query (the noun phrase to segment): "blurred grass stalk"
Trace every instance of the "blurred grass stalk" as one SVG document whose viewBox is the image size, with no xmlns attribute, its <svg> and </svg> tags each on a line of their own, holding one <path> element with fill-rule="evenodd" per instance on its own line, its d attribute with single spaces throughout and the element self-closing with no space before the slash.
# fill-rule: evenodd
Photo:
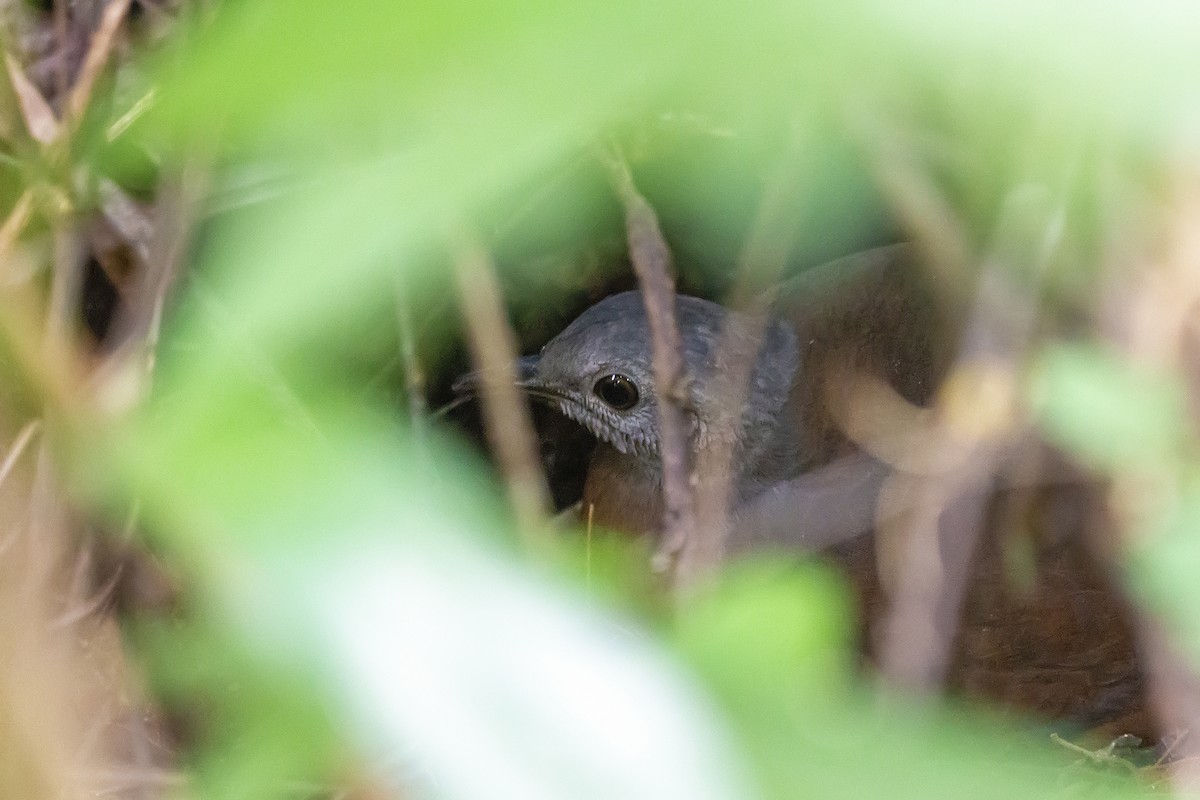
<svg viewBox="0 0 1200 800">
<path fill-rule="evenodd" d="M 0 657 L 0 793 L 13 798 L 83 798 L 110 791 L 139 790 L 163 778 L 139 752 L 146 734 L 136 681 L 128 672 L 121 637 L 113 617 L 100 612 L 109 599 L 113 586 L 93 588 L 94 548 L 69 510 L 72 506 L 59 485 L 51 451 L 40 441 L 41 425 L 36 421 L 27 423 L 14 437 L 5 425 L 9 446 L 0 483 Z"/>
</svg>

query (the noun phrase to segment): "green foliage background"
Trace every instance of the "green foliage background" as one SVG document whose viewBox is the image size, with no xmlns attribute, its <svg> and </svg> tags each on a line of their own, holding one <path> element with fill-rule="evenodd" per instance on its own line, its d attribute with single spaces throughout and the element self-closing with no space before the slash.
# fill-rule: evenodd
<svg viewBox="0 0 1200 800">
<path fill-rule="evenodd" d="M 503 507 L 477 460 L 439 432 L 417 438 L 395 409 L 366 396 L 345 361 L 347 342 L 391 328 L 386 302 L 398 281 L 411 298 L 444 281 L 439 253 L 471 220 L 486 219 L 548 173 L 588 160 L 607 137 L 617 137 L 654 172 L 662 215 L 716 240 L 693 259 L 712 274 L 730 263 L 753 210 L 729 198 L 755 197 L 762 173 L 794 146 L 815 189 L 801 217 L 796 259 L 811 262 L 878 229 L 888 176 L 920 175 L 942 191 L 968 254 L 986 250 L 1016 189 L 1032 186 L 1047 197 L 1068 252 L 1054 275 L 1064 305 L 1085 303 L 1104 236 L 1126 227 L 1126 206 L 1155 191 L 1195 133 L 1200 14 L 1187 3 L 893 2 L 440 2 L 258 0 L 193 14 L 184 31 L 142 65 L 157 102 L 114 149 L 97 134 L 76 153 L 133 182 L 140 164 L 120 153 L 145 148 L 170 169 L 198 156 L 213 170 L 226 210 L 204 219 L 194 264 L 168 319 L 151 398 L 127 416 L 66 438 L 78 484 L 103 508 L 139 500 L 152 539 L 183 566 L 194 601 L 184 627 L 140 628 L 133 638 L 166 697 L 207 698 L 191 758 L 194 797 L 293 797 L 300 787 L 362 778 L 423 796 L 508 798 L 997 797 L 1138 795 L 1139 784 L 1065 768 L 1074 756 L 978 712 L 924 710 L 877 698 L 851 681 L 848 613 L 842 588 L 821 570 L 759 565 L 738 570 L 668 624 L 613 589 L 583 585 L 576 550 L 534 565 L 519 553 Z M 1094 348 L 1047 351 L 1037 362 L 1030 401 L 1051 433 L 1103 473 L 1143 468 L 1184 481 L 1183 503 L 1152 523 L 1169 529 L 1134 558 L 1135 583 L 1200 643 L 1194 571 L 1198 558 L 1195 462 L 1175 374 L 1144 376 L 1115 356 Z M 740 161 L 687 157 L 730 139 Z M 560 286 L 560 277 L 527 273 L 512 269 L 517 284 Z M 538 224 L 585 231 L 588 222 L 545 215 Z M 565 193 L 603 191 L 572 178 Z"/>
</svg>

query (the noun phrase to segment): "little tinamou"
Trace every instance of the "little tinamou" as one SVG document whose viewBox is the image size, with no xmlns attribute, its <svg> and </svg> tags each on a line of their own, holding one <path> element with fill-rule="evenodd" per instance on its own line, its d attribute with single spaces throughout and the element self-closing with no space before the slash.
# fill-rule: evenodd
<svg viewBox="0 0 1200 800">
<path fill-rule="evenodd" d="M 684 403 L 694 453 L 711 445 L 715 436 L 732 435 L 732 506 L 726 551 L 732 555 L 764 549 L 818 552 L 841 568 L 854 587 L 860 611 L 860 643 L 869 662 L 888 601 L 877 567 L 875 501 L 891 469 L 860 452 L 841 429 L 836 386 L 847 377 L 867 375 L 885 382 L 912 405 L 926 404 L 946 370 L 954 332 L 907 246 L 895 246 L 868 251 L 809 271 L 785 284 L 771 308 L 740 414 L 725 414 L 709 384 L 723 326 L 745 324 L 748 319 L 706 300 L 680 296 L 675 307 L 689 380 Z M 1087 541 L 1097 505 L 1087 486 L 1058 486 L 995 493 L 972 567 L 947 681 L 949 689 L 1047 718 L 1152 736 L 1126 603 Z M 650 335 L 641 296 L 627 293 L 609 297 L 585 311 L 536 355 L 520 360 L 520 382 L 526 391 L 584 426 L 598 441 L 585 480 L 582 508 L 597 526 L 650 536 L 660 531 L 663 514 L 656 389 L 652 376 Z M 1015 542 L 1034 565 L 1023 586 L 1014 585 L 1010 552 Z M 476 382 L 468 375 L 456 388 L 469 391 Z M 718 423 L 740 417 L 740 424 Z"/>
<path fill-rule="evenodd" d="M 753 513 L 755 499 L 850 449 L 826 406 L 826 384 L 831 368 L 863 370 L 889 381 L 910 402 L 926 401 L 937 372 L 933 302 L 917 283 L 906 245 L 874 250 L 823 266 L 786 284 L 762 333 L 757 359 L 748 379 L 739 425 L 730 425 L 710 384 L 716 353 L 728 325 L 748 327 L 750 320 L 711 301 L 679 295 L 675 309 L 689 381 L 684 404 L 693 452 L 701 452 L 718 436 L 733 436 L 731 474 L 734 527 L 729 545 L 736 550 L 767 542 L 781 544 L 778 526 L 744 524 L 764 515 Z M 520 360 L 521 386 L 588 429 L 598 441 L 584 484 L 583 508 L 598 526 L 641 534 L 658 532 L 663 514 L 658 425 L 658 399 L 652 372 L 649 326 L 640 293 L 627 292 L 609 297 L 586 310 L 536 355 Z M 850 491 L 862 484 L 877 484 L 884 474 L 882 466 L 863 459 L 858 470 L 842 471 L 857 482 L 831 498 L 841 506 L 809 524 L 840 529 L 816 537 L 810 529 L 796 534 L 819 540 L 867 530 L 873 498 L 870 492 Z"/>
</svg>

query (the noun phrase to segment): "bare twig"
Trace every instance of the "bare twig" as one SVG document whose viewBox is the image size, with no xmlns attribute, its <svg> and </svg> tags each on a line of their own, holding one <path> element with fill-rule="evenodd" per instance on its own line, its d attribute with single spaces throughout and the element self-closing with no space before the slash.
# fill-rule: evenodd
<svg viewBox="0 0 1200 800">
<path fill-rule="evenodd" d="M 0 466 L 0 486 L 2 486 L 8 477 L 33 438 L 39 431 L 41 427 L 41 420 L 31 420 L 21 430 L 15 438 L 7 453 L 3 462 Z M 21 534 L 20 528 L 14 525 L 11 530 L 0 539 L 0 556 L 4 555 L 19 539 Z"/>
<path fill-rule="evenodd" d="M 464 234 L 454 242 L 454 273 L 470 348 L 482 380 L 482 400 L 487 432 L 500 465 L 519 528 L 531 550 L 538 551 L 546 549 L 546 517 L 549 499 L 540 464 L 532 422 L 519 390 L 516 370 L 517 350 L 514 334 L 505 316 L 501 301 L 501 292 L 490 257 L 479 243 Z"/>
<path fill-rule="evenodd" d="M 807 472 L 792 480 L 775 484 L 738 511 L 738 532 L 730 544 L 734 552 L 784 551 L 816 553 L 871 529 L 874 523 L 890 522 L 892 518 L 908 511 L 908 506 L 896 504 L 888 508 L 888 518 L 877 518 L 876 505 L 881 490 L 891 471 L 888 466 L 866 455 L 855 453 Z"/>
<path fill-rule="evenodd" d="M 664 504 L 663 535 L 652 563 L 656 570 L 665 572 L 674 570 L 680 552 L 694 534 L 696 523 L 691 481 L 688 424 L 683 408 L 687 398 L 685 366 L 683 361 L 680 336 L 675 317 L 675 289 L 671 266 L 671 254 L 661 232 L 654 210 L 636 188 L 628 164 L 618 149 L 613 146 L 603 155 L 612 183 L 625 208 L 630 257 L 641 288 L 652 340 L 652 363 L 657 391 Z"/>
</svg>

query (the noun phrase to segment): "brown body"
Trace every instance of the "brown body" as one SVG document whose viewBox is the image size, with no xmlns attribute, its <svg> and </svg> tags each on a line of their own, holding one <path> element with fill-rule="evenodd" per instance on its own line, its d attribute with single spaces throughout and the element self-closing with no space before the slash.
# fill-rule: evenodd
<svg viewBox="0 0 1200 800">
<path fill-rule="evenodd" d="M 887 606 L 869 521 L 881 476 L 866 473 L 844 456 L 857 450 L 842 431 L 839 387 L 847 376 L 866 374 L 885 380 L 901 398 L 917 406 L 927 403 L 945 372 L 955 339 L 954 325 L 941 314 L 947 305 L 931 291 L 903 248 L 886 248 L 822 267 L 787 284 L 775 305 L 776 315 L 792 324 L 798 339 L 800 363 L 786 411 L 795 448 L 780 450 L 799 488 L 735 510 L 729 548 L 734 553 L 760 549 L 819 550 L 846 571 L 862 607 L 863 648 L 870 661 Z M 995 493 L 971 570 L 947 682 L 949 690 L 1051 720 L 1064 720 L 1110 732 L 1152 737 L 1154 732 L 1144 713 L 1144 690 L 1126 604 L 1088 531 L 1095 528 L 1097 503 L 1085 482 L 1062 481 L 1063 464 L 1049 482 Z M 662 500 L 657 476 L 602 441 L 597 447 L 585 483 L 583 507 L 596 525 L 638 534 L 654 534 L 661 526 Z"/>
</svg>

